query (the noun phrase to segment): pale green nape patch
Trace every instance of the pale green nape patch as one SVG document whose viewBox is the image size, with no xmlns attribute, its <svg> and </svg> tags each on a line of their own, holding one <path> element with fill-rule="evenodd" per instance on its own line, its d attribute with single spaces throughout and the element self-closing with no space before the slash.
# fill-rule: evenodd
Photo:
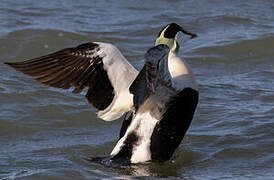
<svg viewBox="0 0 274 180">
<path fill-rule="evenodd" d="M 163 44 L 167 45 L 171 50 L 174 44 L 174 38 L 170 39 L 170 38 L 161 37 L 161 36 L 157 38 L 155 44 L 155 46 L 162 44 Z"/>
<path fill-rule="evenodd" d="M 168 46 L 172 52 L 177 53 L 179 49 L 180 46 L 179 45 L 177 41 L 173 38 L 169 38 L 161 37 L 161 36 L 157 38 L 155 44 L 155 46 L 162 44 L 164 44 Z"/>
<path fill-rule="evenodd" d="M 166 38 L 164 37 L 164 33 L 166 29 L 164 29 L 159 37 L 156 39 L 155 46 L 162 44 L 164 44 L 168 46 L 172 52 L 177 53 L 179 49 L 180 46 L 179 45 L 177 41 L 176 42 L 177 36 L 176 34 L 175 38 Z"/>
</svg>

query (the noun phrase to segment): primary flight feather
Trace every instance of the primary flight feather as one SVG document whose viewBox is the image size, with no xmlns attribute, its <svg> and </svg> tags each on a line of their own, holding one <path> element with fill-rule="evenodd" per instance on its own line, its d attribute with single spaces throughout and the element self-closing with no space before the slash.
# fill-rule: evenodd
<svg viewBox="0 0 274 180">
<path fill-rule="evenodd" d="M 165 161 L 170 159 L 182 140 L 192 120 L 198 101 L 199 94 L 196 81 L 189 65 L 177 56 L 179 45 L 177 41 L 177 36 L 180 31 L 194 38 L 197 35 L 187 31 L 174 22 L 165 26 L 159 33 L 154 47 L 150 48 L 145 55 L 145 64 L 139 73 L 126 59 L 116 47 L 110 44 L 99 42 L 92 42 L 80 45 L 73 48 L 67 48 L 44 56 L 21 62 L 11 63 L 4 63 L 23 73 L 31 76 L 36 80 L 44 84 L 54 87 L 64 89 L 74 88 L 72 93 L 81 93 L 83 89 L 89 88 L 85 96 L 89 102 L 98 110 L 98 117 L 104 120 L 109 121 L 117 119 L 126 113 L 120 132 L 120 136 L 118 141 L 111 153 L 110 162 L 119 162 L 123 161 L 131 163 L 136 163 L 150 161 Z"/>
</svg>

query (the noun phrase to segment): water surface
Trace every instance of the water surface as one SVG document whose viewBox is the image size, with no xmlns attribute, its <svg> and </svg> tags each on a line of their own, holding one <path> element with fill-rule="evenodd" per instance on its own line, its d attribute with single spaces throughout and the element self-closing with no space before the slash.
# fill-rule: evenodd
<svg viewBox="0 0 274 180">
<path fill-rule="evenodd" d="M 274 2 L 265 0 L 257 1 L 253 0 L 249 1 L 199 0 L 178 1 L 162 0 L 152 3 L 143 0 L 115 1 L 88 1 L 80 0 L 40 1 L 26 0 L 16 1 L 0 0 L 0 144 L 0 179 L 132 179 L 138 178 L 151 179 L 165 178 L 192 179 L 273 179 L 274 171 L 274 88 L 273 84 L 274 74 Z M 5 61 L 14 62 L 36 57 L 68 47 L 91 41 L 110 42 L 117 46 L 131 63 L 138 68 L 142 67 L 144 53 L 153 46 L 158 31 L 169 22 L 175 22 L 198 34 L 198 38 L 190 40 L 185 35 L 180 37 L 181 50 L 179 55 L 184 58 L 191 66 L 199 84 L 200 102 L 191 126 L 172 162 L 135 165 L 119 169 L 107 168 L 87 162 L 84 158 L 92 156 L 105 156 L 110 153 L 118 137 L 121 121 L 105 122 L 97 118 L 93 108 L 87 102 L 82 94 L 74 95 L 69 92 L 52 88 L 42 85 L 4 65 Z"/>
</svg>

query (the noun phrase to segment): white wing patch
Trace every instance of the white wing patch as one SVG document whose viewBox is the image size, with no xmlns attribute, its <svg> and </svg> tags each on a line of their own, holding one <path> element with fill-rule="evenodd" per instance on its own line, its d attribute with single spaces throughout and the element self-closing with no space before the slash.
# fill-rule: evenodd
<svg viewBox="0 0 274 180">
<path fill-rule="evenodd" d="M 111 104 L 105 109 L 101 111 L 98 111 L 98 117 L 104 120 L 109 121 L 116 119 L 122 116 L 125 112 L 130 111 L 133 107 L 133 95 L 129 91 L 129 87 L 136 77 L 138 72 L 125 58 L 117 48 L 111 44 L 96 42 L 99 46 L 100 50 L 96 53 L 101 57 L 103 57 L 103 61 L 104 67 L 108 75 L 110 81 L 114 89 L 115 96 Z"/>
<path fill-rule="evenodd" d="M 110 44 L 97 42 L 98 43 L 89 42 L 76 47 L 66 48 L 47 55 L 21 62 L 11 63 L 5 63 L 8 65 L 21 72 L 31 76 L 41 83 L 54 87 L 64 89 L 74 88 L 72 93 L 81 93 L 86 88 L 88 88 L 85 97 L 94 107 L 98 109 L 98 116 L 103 119 L 108 121 L 113 120 L 118 118 L 133 107 L 133 98 L 129 91 L 129 87 L 139 72 L 129 63 L 116 47 Z"/>
</svg>

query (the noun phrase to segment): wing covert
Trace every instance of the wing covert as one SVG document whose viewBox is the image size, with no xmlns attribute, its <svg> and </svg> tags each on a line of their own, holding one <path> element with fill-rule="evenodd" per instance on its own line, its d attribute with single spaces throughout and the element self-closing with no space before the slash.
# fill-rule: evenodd
<svg viewBox="0 0 274 180">
<path fill-rule="evenodd" d="M 121 93 L 125 87 L 129 87 L 129 86 L 137 75 L 138 71 L 127 61 L 116 47 L 110 44 L 102 43 L 96 43 L 90 42 L 72 48 L 68 48 L 43 56 L 22 62 L 10 63 L 4 63 L 6 64 L 14 68 L 14 69 L 32 77 L 39 82 L 54 87 L 64 89 L 73 88 L 72 93 L 81 93 L 83 89 L 88 88 L 86 95 L 87 100 L 96 108 L 99 110 L 99 116 L 111 112 L 111 115 L 108 115 L 102 118 L 109 121 L 117 118 L 131 108 L 127 108 L 123 107 L 123 111 L 120 111 L 119 106 L 114 102 L 126 93 Z M 126 102 L 130 107 L 130 99 Z M 120 67 L 123 70 L 119 70 Z"/>
<path fill-rule="evenodd" d="M 168 46 L 164 45 L 160 45 L 156 46 L 148 50 L 145 56 L 145 64 L 143 68 L 138 75 L 130 87 L 130 91 L 134 96 L 134 106 L 136 111 L 138 110 L 141 105 L 151 94 L 155 94 L 157 89 L 157 88 L 161 88 L 162 85 L 167 86 L 172 89 L 172 82 L 170 74 L 167 67 L 168 65 L 168 58 L 169 50 Z"/>
</svg>

